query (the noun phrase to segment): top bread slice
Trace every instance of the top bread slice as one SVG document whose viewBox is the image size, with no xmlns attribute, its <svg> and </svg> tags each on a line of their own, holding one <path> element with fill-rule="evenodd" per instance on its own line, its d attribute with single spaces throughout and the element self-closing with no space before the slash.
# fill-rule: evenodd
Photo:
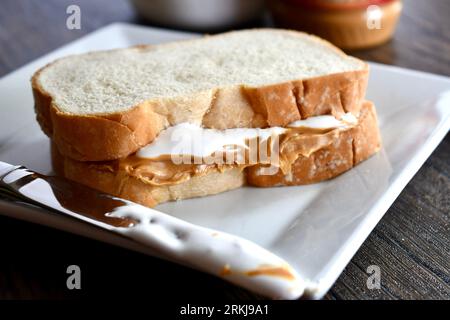
<svg viewBox="0 0 450 320">
<path fill-rule="evenodd" d="M 368 76 L 368 64 L 348 56 L 327 42 L 316 37 L 299 32 L 273 29 L 256 29 L 228 33 L 191 40 L 158 45 L 146 45 L 123 49 L 96 52 L 66 57 L 49 64 L 35 73 L 32 79 L 32 83 L 37 119 L 43 130 L 54 142 L 63 155 L 78 161 L 104 161 L 126 157 L 154 139 L 160 131 L 168 126 L 183 122 L 197 123 L 209 128 L 217 128 L 284 126 L 294 121 L 317 115 L 332 114 L 338 117 L 344 113 L 351 112 L 358 116 L 365 93 Z"/>
</svg>

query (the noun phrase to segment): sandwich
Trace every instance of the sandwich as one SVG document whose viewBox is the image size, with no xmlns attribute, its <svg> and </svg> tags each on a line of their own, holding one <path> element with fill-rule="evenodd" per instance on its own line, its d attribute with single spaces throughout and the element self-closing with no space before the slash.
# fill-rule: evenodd
<svg viewBox="0 0 450 320">
<path fill-rule="evenodd" d="M 369 70 L 366 63 L 347 55 L 324 40 L 299 32 L 275 29 L 257 29 L 225 33 L 193 40 L 96 52 L 66 57 L 55 61 L 37 71 L 31 78 L 37 119 L 43 131 L 50 137 L 53 168 L 56 174 L 111 194 L 152 207 L 163 202 L 210 195 L 245 186 L 268 187 L 308 184 L 333 178 L 368 158 L 381 148 L 375 106 L 365 99 Z"/>
</svg>

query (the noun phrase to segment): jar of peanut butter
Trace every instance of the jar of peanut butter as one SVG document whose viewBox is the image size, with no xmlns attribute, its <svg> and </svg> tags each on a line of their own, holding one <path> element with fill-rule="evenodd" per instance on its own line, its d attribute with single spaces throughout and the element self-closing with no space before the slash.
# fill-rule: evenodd
<svg viewBox="0 0 450 320">
<path fill-rule="evenodd" d="M 301 30 L 317 35 L 328 40 L 338 46 L 345 49 L 357 49 L 370 47 L 384 43 L 392 37 L 402 8 L 401 0 L 268 0 L 268 4 L 276 24 L 282 27 Z"/>
</svg>

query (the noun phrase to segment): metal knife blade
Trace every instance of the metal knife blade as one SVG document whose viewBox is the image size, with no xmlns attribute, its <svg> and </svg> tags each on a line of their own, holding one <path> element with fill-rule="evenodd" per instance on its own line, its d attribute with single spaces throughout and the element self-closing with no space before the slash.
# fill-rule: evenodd
<svg viewBox="0 0 450 320">
<path fill-rule="evenodd" d="M 108 229 L 119 227 L 127 227 L 135 225 L 136 221 L 130 218 L 111 217 L 110 214 L 115 208 L 123 206 L 127 204 L 127 202 L 109 195 L 57 176 L 47 176 L 30 170 L 22 166 L 14 166 L 0 161 L 0 194 L 8 199 L 19 203 L 23 205 L 33 205 L 88 222 L 103 228 Z"/>
<path fill-rule="evenodd" d="M 305 283 L 291 266 L 284 260 L 252 242 L 230 234 L 198 226 L 132 202 L 109 195 L 57 176 L 47 176 L 30 170 L 22 166 L 14 166 L 0 161 L 0 196 L 22 205 L 37 206 L 48 210 L 54 214 L 59 214 L 88 223 L 133 241 L 149 249 L 149 253 L 159 255 L 180 263 L 209 273 L 267 296 L 286 299 L 298 298 L 305 290 Z"/>
</svg>

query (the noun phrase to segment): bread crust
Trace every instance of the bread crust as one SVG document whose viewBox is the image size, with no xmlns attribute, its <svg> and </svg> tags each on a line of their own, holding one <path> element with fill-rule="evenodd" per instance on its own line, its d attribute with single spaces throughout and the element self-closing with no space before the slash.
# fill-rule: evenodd
<svg viewBox="0 0 450 320">
<path fill-rule="evenodd" d="M 239 167 L 229 168 L 222 172 L 215 170 L 201 176 L 195 176 L 184 182 L 169 186 L 161 186 L 149 185 L 137 178 L 128 175 L 124 172 L 117 172 L 101 163 L 84 162 L 73 160 L 62 155 L 56 146 L 52 143 L 52 156 L 53 168 L 57 174 L 99 190 L 151 207 L 166 201 L 211 195 L 240 187 L 246 183 L 258 187 L 269 187 L 287 185 L 299 185 L 313 183 L 333 178 L 346 171 L 369 157 L 380 149 L 380 138 L 375 109 L 372 103 L 366 102 L 362 107 L 358 125 L 348 130 L 342 131 L 333 143 L 313 153 L 308 157 L 300 156 L 293 164 L 291 174 L 283 174 L 279 172 L 274 175 L 258 175 L 261 166 L 248 167 L 244 172 Z"/>
<path fill-rule="evenodd" d="M 87 115 L 72 114 L 61 111 L 53 101 L 52 96 L 39 84 L 39 75 L 46 68 L 51 68 L 52 62 L 35 73 L 31 80 L 37 119 L 42 129 L 55 143 L 63 155 L 79 161 L 102 161 L 118 159 L 128 156 L 153 140 L 161 130 L 168 126 L 183 122 L 197 123 L 209 128 L 218 128 L 284 126 L 290 122 L 318 115 L 331 114 L 337 117 L 346 112 L 351 112 L 358 116 L 367 86 L 369 68 L 367 64 L 361 61 L 361 70 L 339 73 L 318 77 L 255 87 L 241 85 L 217 88 L 182 97 L 153 99 L 141 103 L 125 111 L 116 113 Z M 317 38 L 333 50 L 348 58 L 344 53 L 327 42 Z M 138 46 L 143 50 L 150 46 Z"/>
</svg>

